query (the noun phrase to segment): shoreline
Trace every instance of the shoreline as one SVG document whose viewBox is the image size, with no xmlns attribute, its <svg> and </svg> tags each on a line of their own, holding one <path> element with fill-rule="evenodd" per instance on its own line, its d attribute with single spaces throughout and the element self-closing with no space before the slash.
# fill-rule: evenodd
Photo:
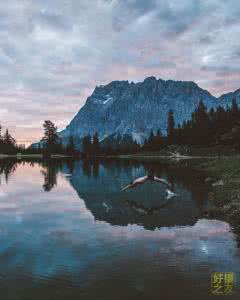
<svg viewBox="0 0 240 300">
<path fill-rule="evenodd" d="M 145 154 L 126 154 L 121 155 L 102 155 L 91 158 L 102 159 L 124 159 L 137 160 L 160 161 L 163 159 L 178 161 L 179 160 L 183 160 L 204 159 L 223 159 L 233 157 L 238 157 L 238 155 L 231 155 L 233 154 L 227 155 L 214 155 L 216 156 L 210 155 L 177 155 Z M 16 154 L 0 154 L 0 159 L 5 158 L 19 158 L 17 159 L 26 158 L 44 158 L 44 154 L 20 154 L 22 155 Z M 67 155 L 53 154 L 48 158 L 76 158 L 73 156 Z"/>
<path fill-rule="evenodd" d="M 26 158 L 44 158 L 43 154 L 20 154 L 22 155 L 14 154 L 0 154 L 0 159 L 9 158 L 15 158 L 19 159 Z M 52 154 L 49 158 L 74 158 L 73 156 L 63 155 L 56 154 Z"/>
<path fill-rule="evenodd" d="M 225 156 L 207 156 L 201 155 L 203 156 L 197 155 L 199 156 L 183 155 L 150 155 L 142 154 L 144 155 L 133 154 L 129 154 L 131 155 L 126 155 L 110 156 L 113 158 L 130 159 L 149 160 L 167 159 L 174 160 L 183 160 L 200 159 L 204 159 L 202 158 L 211 159 L 217 159 Z"/>
<path fill-rule="evenodd" d="M 200 170 L 204 172 L 209 176 L 206 180 L 211 186 L 211 190 L 209 194 L 209 208 L 207 209 L 207 213 L 210 218 L 214 218 L 226 221 L 231 225 L 233 231 L 236 235 L 239 243 L 240 243 L 240 155 L 226 157 L 222 159 L 212 160 L 205 162 L 194 167 L 195 169 Z"/>
</svg>

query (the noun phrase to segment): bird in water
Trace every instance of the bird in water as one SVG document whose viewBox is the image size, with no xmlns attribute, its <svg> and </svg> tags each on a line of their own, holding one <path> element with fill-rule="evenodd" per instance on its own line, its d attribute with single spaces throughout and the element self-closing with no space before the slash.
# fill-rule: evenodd
<svg viewBox="0 0 240 300">
<path fill-rule="evenodd" d="M 146 176 L 140 177 L 131 182 L 126 186 L 123 189 L 122 187 L 122 191 L 124 191 L 130 188 L 134 188 L 139 185 L 146 183 L 148 181 L 153 181 L 167 185 L 169 189 L 166 190 L 167 194 L 167 197 L 165 198 L 169 199 L 177 195 L 172 191 L 170 189 L 172 188 L 172 184 L 167 181 L 167 180 L 163 178 L 159 178 L 151 173 L 147 175 Z"/>
</svg>

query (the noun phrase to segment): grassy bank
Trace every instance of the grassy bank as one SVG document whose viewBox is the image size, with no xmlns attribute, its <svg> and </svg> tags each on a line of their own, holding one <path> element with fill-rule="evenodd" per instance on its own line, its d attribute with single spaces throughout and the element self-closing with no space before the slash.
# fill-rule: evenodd
<svg viewBox="0 0 240 300">
<path fill-rule="evenodd" d="M 108 157 L 115 158 L 129 159 L 140 160 L 147 160 L 156 161 L 168 158 L 173 159 L 182 159 L 205 158 L 216 158 L 224 156 L 233 156 L 237 155 L 236 150 L 229 146 L 223 146 L 217 145 L 209 147 L 203 147 L 183 145 L 170 145 L 159 150 L 157 151 L 143 151 L 136 153 L 132 154 L 128 154 L 108 155 Z"/>
<path fill-rule="evenodd" d="M 237 234 L 238 238 L 238 242 L 240 243 L 240 155 L 236 156 L 224 157 L 218 159 L 210 160 L 197 166 L 197 168 L 205 172 L 210 176 L 206 179 L 212 186 L 212 190 L 209 195 L 209 199 L 210 205 L 208 212 L 209 216 L 212 217 L 223 219 L 230 223 L 233 227 L 233 231 Z"/>
<path fill-rule="evenodd" d="M 109 156 L 111 158 L 129 159 L 134 160 L 145 161 L 160 162 L 163 160 L 169 159 L 170 160 L 181 160 L 204 159 L 213 159 L 219 157 L 217 156 L 206 156 L 204 155 L 200 156 L 182 155 L 172 155 L 170 154 L 162 155 L 154 153 L 155 154 L 147 153 L 144 153 L 140 154 L 131 154 L 127 155 Z"/>
<path fill-rule="evenodd" d="M 177 164 L 186 164 L 186 161 L 195 169 L 204 173 L 206 177 L 206 181 L 211 187 L 209 194 L 209 206 L 206 213 L 209 217 L 227 221 L 232 227 L 234 232 L 236 233 L 239 245 L 240 245 L 240 155 L 235 153 L 231 153 L 226 147 L 225 151 L 220 151 L 214 153 L 213 149 L 207 153 L 204 149 L 198 149 L 198 151 L 188 151 L 187 153 L 183 151 L 179 151 L 181 156 L 180 155 L 179 161 L 176 156 L 172 156 L 170 152 L 161 153 L 153 152 L 128 155 L 120 155 L 119 158 L 143 161 L 161 162 L 163 160 L 169 159 L 178 160 Z"/>
</svg>

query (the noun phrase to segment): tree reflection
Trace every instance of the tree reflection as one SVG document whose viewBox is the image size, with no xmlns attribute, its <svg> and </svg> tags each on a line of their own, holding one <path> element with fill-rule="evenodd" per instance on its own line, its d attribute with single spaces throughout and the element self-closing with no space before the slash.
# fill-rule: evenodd
<svg viewBox="0 0 240 300">
<path fill-rule="evenodd" d="M 43 188 L 45 192 L 51 191 L 54 186 L 57 185 L 57 181 L 56 177 L 57 173 L 56 169 L 52 169 L 48 167 L 46 169 L 41 171 L 41 172 L 44 177 L 44 181 Z"/>
<path fill-rule="evenodd" d="M 61 160 L 45 160 L 42 165 L 44 169 L 41 172 L 44 178 L 44 182 L 43 187 L 44 191 L 48 192 L 52 190 L 56 185 L 57 187 L 57 176 L 58 172 L 62 169 L 63 163 Z"/>
<path fill-rule="evenodd" d="M 100 164 L 99 160 L 90 160 L 87 159 L 83 160 L 83 162 L 82 167 L 84 175 L 88 176 L 86 177 L 90 177 L 92 176 L 96 178 L 99 176 L 99 164 Z"/>
<path fill-rule="evenodd" d="M 44 161 L 40 159 L 30 159 L 18 160 L 14 158 L 10 158 L 12 159 L 4 159 L 0 160 L 0 175 L 5 175 L 4 176 L 6 184 L 7 183 L 10 177 L 16 170 L 19 165 L 27 165 L 33 168 L 36 164 L 42 167 L 43 169 L 41 172 L 44 178 L 44 182 L 43 187 L 44 191 L 51 191 L 53 187 L 57 185 L 57 173 L 59 172 L 63 165 L 63 161 L 61 160 L 44 160 Z M 68 162 L 69 169 L 73 170 L 74 168 L 74 163 L 72 162 Z M 0 185 L 1 183 L 2 176 L 0 176 Z"/>
<path fill-rule="evenodd" d="M 4 174 L 5 182 L 7 183 L 9 179 L 9 178 L 15 171 L 17 167 L 17 160 L 15 159 L 2 159 L 0 162 L 0 175 Z M 0 185 L 1 183 L 1 176 L 0 178 Z"/>
</svg>

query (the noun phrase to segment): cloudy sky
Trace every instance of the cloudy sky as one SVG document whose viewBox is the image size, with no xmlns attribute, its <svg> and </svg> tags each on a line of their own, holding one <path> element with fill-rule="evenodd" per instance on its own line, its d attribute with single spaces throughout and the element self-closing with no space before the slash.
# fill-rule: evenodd
<svg viewBox="0 0 240 300">
<path fill-rule="evenodd" d="M 96 85 L 103 84 L 113 80 L 127 79 L 137 81 L 151 75 L 165 79 L 192 80 L 216 95 L 240 88 L 240 4 L 238 0 L 107 0 L 8 0 L 0 3 L 0 122 L 4 127 L 8 127 L 21 143 L 36 140 L 41 136 L 41 124 L 46 119 L 54 120 L 59 128 L 64 128 L 83 104 Z"/>
</svg>

